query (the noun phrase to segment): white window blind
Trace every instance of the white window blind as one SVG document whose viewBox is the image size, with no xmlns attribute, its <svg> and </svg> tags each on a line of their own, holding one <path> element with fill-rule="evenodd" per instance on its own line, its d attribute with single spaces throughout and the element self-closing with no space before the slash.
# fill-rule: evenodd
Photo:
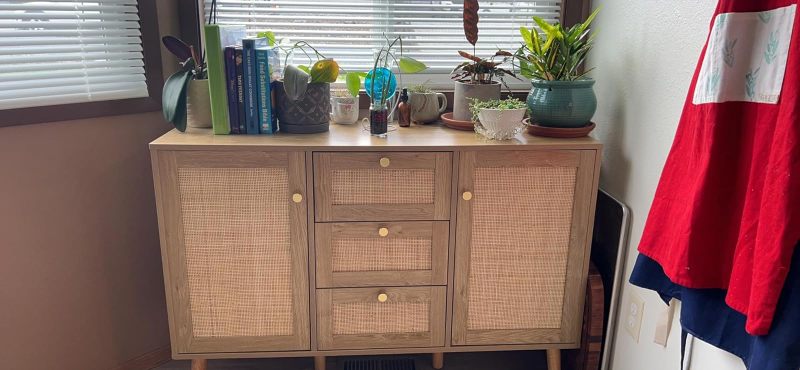
<svg viewBox="0 0 800 370">
<path fill-rule="evenodd" d="M 253 35 L 256 31 L 272 30 L 278 39 L 288 38 L 294 41 L 305 40 L 326 56 L 335 58 L 345 70 L 367 70 L 372 67 L 373 50 L 385 44 L 384 33 L 387 37 L 402 36 L 404 53 L 427 64 L 429 68 L 425 73 L 445 75 L 464 59 L 457 54 L 457 50 L 472 52 L 472 46 L 466 41 L 463 31 L 463 1 L 415 0 L 338 0 L 330 1 L 286 0 L 216 0 L 217 24 L 244 24 Z M 518 27 L 533 25 L 532 16 L 536 15 L 552 22 L 560 19 L 562 0 L 550 1 L 480 1 L 479 39 L 477 45 L 477 56 L 489 57 L 499 48 L 513 52 L 522 42 Z M 205 0 L 206 17 L 210 14 L 211 0 Z"/>
<path fill-rule="evenodd" d="M 136 0 L 99 0 L 94 2 L 78 1 L 36 1 L 0 0 L 0 109 L 6 109 L 143 97 L 148 96 L 145 75 Z"/>
</svg>

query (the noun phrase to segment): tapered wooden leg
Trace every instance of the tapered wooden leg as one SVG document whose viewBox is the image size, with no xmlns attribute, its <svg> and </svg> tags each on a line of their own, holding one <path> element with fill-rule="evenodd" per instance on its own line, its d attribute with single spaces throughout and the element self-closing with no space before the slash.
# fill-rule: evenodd
<svg viewBox="0 0 800 370">
<path fill-rule="evenodd" d="M 547 354 L 547 358 L 548 370 L 561 370 L 561 353 L 559 349 L 546 349 Z"/>
<path fill-rule="evenodd" d="M 326 357 L 324 356 L 315 356 L 314 358 L 315 370 L 325 370 L 326 368 Z"/>
<path fill-rule="evenodd" d="M 207 370 L 207 360 L 205 359 L 193 359 L 191 362 L 191 370 Z"/>
<path fill-rule="evenodd" d="M 433 353 L 432 356 L 432 365 L 433 369 L 442 369 L 444 365 L 444 360 L 443 353 Z"/>
</svg>

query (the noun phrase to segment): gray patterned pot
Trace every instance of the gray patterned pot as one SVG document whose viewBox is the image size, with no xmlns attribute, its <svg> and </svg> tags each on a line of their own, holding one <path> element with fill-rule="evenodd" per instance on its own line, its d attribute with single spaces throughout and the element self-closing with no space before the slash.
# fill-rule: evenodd
<svg viewBox="0 0 800 370">
<path fill-rule="evenodd" d="M 328 131 L 331 107 L 330 102 L 330 85 L 327 83 L 317 83 L 309 84 L 307 90 L 299 99 L 292 101 L 285 92 L 282 80 L 275 83 L 275 94 L 280 131 L 290 133 L 315 133 Z"/>
</svg>

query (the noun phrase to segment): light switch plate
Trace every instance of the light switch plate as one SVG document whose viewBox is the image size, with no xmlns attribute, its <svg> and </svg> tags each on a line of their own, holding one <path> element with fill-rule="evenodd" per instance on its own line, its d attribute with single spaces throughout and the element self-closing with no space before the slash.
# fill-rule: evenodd
<svg viewBox="0 0 800 370">
<path fill-rule="evenodd" d="M 628 303 L 623 309 L 624 314 L 623 324 L 626 330 L 638 344 L 640 333 L 642 320 L 644 313 L 644 300 L 636 293 L 632 292 L 629 296 Z"/>
</svg>

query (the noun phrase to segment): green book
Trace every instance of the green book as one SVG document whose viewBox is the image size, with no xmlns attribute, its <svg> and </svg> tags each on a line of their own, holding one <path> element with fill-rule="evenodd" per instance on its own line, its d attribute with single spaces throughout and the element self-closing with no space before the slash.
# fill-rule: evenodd
<svg viewBox="0 0 800 370">
<path fill-rule="evenodd" d="M 204 26 L 205 40 L 205 46 L 207 67 L 209 83 L 209 90 L 212 118 L 212 125 L 214 134 L 230 134 L 230 127 L 227 97 L 226 76 L 223 54 L 225 46 L 232 46 L 241 43 L 241 39 L 246 36 L 246 28 L 242 25 L 226 25 L 208 24 Z"/>
</svg>

